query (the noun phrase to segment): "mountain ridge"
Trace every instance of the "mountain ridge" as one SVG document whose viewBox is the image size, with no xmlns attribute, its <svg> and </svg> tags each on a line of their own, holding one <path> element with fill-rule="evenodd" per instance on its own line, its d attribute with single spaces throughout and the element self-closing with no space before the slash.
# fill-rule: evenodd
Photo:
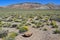
<svg viewBox="0 0 60 40">
<path fill-rule="evenodd" d="M 3 8 L 14 8 L 27 9 L 60 9 L 60 5 L 55 5 L 54 3 L 50 3 L 44 4 L 38 3 L 26 2 L 24 3 L 20 3 L 9 5 Z"/>
</svg>

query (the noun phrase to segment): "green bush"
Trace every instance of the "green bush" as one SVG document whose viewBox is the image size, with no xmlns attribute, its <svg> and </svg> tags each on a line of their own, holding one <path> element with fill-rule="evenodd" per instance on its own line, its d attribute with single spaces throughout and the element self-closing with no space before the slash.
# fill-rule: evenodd
<svg viewBox="0 0 60 40">
<path fill-rule="evenodd" d="M 52 33 L 56 34 L 60 34 L 60 30 L 57 29 Z"/>
<path fill-rule="evenodd" d="M 7 35 L 9 36 L 4 37 L 3 40 L 15 40 L 15 38 L 18 34 L 14 32 L 12 32 Z"/>
<path fill-rule="evenodd" d="M 5 23 L 4 22 L 3 27 L 10 27 L 11 25 L 11 23 Z"/>
<path fill-rule="evenodd" d="M 22 33 L 28 31 L 28 26 L 24 26 L 19 28 L 19 33 Z"/>
<path fill-rule="evenodd" d="M 0 30 L 2 30 L 2 27 L 0 27 Z"/>
<path fill-rule="evenodd" d="M 52 20 L 51 22 L 52 28 L 58 28 L 58 25 L 55 23 L 57 22 Z"/>
<path fill-rule="evenodd" d="M 45 25 L 41 22 L 39 22 L 34 25 L 38 26 L 35 28 L 39 28 L 44 26 Z"/>
<path fill-rule="evenodd" d="M 54 15 L 56 16 L 51 17 L 51 20 L 55 20 L 59 22 L 60 22 L 60 15 L 58 16 Z"/>
<path fill-rule="evenodd" d="M 15 38 L 18 34 L 14 32 L 12 32 L 8 34 L 8 37 Z"/>
<path fill-rule="evenodd" d="M 47 31 L 47 29 L 45 28 L 42 30 Z"/>
<path fill-rule="evenodd" d="M 23 25 L 22 23 L 17 25 L 17 29 L 21 28 Z"/>
<path fill-rule="evenodd" d="M 46 17 L 45 20 L 48 21 L 49 19 L 50 18 Z"/>
<path fill-rule="evenodd" d="M 0 21 L 0 27 L 4 26 L 3 25 L 2 21 Z"/>
<path fill-rule="evenodd" d="M 19 25 L 16 24 L 13 24 L 12 23 L 11 28 L 15 28 Z"/>
<path fill-rule="evenodd" d="M 0 38 L 6 37 L 8 32 L 7 30 L 0 30 Z"/>
<path fill-rule="evenodd" d="M 56 25 L 52 25 L 52 28 L 58 28 L 58 26 Z"/>
</svg>

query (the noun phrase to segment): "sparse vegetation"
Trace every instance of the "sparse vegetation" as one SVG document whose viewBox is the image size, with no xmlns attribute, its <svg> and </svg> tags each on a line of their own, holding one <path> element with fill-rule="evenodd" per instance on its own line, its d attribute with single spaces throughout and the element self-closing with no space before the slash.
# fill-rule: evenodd
<svg viewBox="0 0 60 40">
<path fill-rule="evenodd" d="M 5 38 L 4 36 L 3 40 L 15 40 L 15 38 L 18 34 L 14 32 L 9 33 Z"/>
<path fill-rule="evenodd" d="M 54 34 L 60 34 L 60 31 L 58 30 L 53 31 L 53 29 L 59 28 L 59 24 L 60 22 L 59 22 L 60 20 L 58 21 L 58 23 L 57 23 L 57 20 L 54 20 L 60 17 L 60 10 L 34 10 L 33 8 L 32 10 L 11 9 L 9 8 L 9 9 L 2 9 L 3 11 L 1 11 L 1 9 L 0 9 L 0 17 L 1 19 L 0 19 L 0 30 L 1 30 L 0 32 L 0 37 L 2 37 L 3 40 L 15 40 L 15 37 L 21 33 L 24 33 L 32 29 L 34 29 L 34 30 L 32 30 L 33 31 L 33 34 L 32 35 L 34 34 L 34 31 L 36 31 L 37 33 L 42 30 L 42 32 L 46 32 L 46 31 L 49 31 L 50 32 L 50 31 L 53 31 L 54 32 Z M 5 34 L 5 28 L 6 30 L 10 31 Z M 52 18 L 56 16 L 57 18 Z M 2 31 L 2 28 L 4 29 L 4 31 Z M 28 28 L 31 27 L 31 29 Z M 48 28 L 45 28 L 45 27 L 48 27 Z M 39 30 L 40 28 L 41 30 Z M 10 33 L 11 31 L 12 33 Z M 16 34 L 15 32 L 17 32 Z M 39 31 L 36 30 L 39 30 Z M 53 26 L 51 27 L 51 26 Z M 50 28 L 48 29 L 48 28 Z M 37 29 L 35 30 L 35 29 Z M 15 31 L 13 32 L 13 31 Z M 29 33 L 28 34 L 29 35 Z M 2 16 L 3 15 L 3 16 Z M 59 15 L 59 16 L 58 15 Z M 51 30 L 50 29 L 51 29 Z M 8 35 L 7 34 L 8 34 Z M 36 36 L 36 35 L 35 36 Z"/>
</svg>

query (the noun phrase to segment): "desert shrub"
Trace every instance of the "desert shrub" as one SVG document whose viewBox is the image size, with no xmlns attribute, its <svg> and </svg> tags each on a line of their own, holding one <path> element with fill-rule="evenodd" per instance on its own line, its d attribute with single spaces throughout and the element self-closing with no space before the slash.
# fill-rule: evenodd
<svg viewBox="0 0 60 40">
<path fill-rule="evenodd" d="M 58 28 L 58 24 L 57 26 L 56 21 L 51 21 L 52 28 Z"/>
<path fill-rule="evenodd" d="M 39 19 L 43 19 L 43 18 L 40 14 Z"/>
<path fill-rule="evenodd" d="M 8 32 L 9 31 L 0 29 L 0 38 L 6 37 Z"/>
<path fill-rule="evenodd" d="M 45 24 L 49 26 L 51 24 L 49 22 L 45 22 L 47 23 Z"/>
<path fill-rule="evenodd" d="M 54 16 L 50 18 L 52 19 L 50 20 L 55 20 L 59 22 L 60 22 L 60 16 Z"/>
<path fill-rule="evenodd" d="M 39 28 L 44 26 L 45 25 L 41 22 L 36 22 L 33 27 L 34 28 Z"/>
<path fill-rule="evenodd" d="M 48 21 L 49 19 L 50 18 L 46 17 L 45 20 Z"/>
<path fill-rule="evenodd" d="M 36 24 L 37 27 L 35 28 L 40 28 L 42 24 L 41 22 L 40 22 Z"/>
<path fill-rule="evenodd" d="M 0 24 L 0 28 L 1 27 L 4 25 Z"/>
<path fill-rule="evenodd" d="M 4 40 L 15 40 L 15 38 L 18 34 L 14 32 L 11 32 L 10 34 L 9 32 L 7 36 L 2 39 Z"/>
<path fill-rule="evenodd" d="M 46 27 L 45 29 L 44 27 L 43 31 L 47 31 Z"/>
<path fill-rule="evenodd" d="M 14 17 L 13 20 L 15 22 L 21 22 L 21 20 Z"/>
<path fill-rule="evenodd" d="M 52 28 L 58 28 L 58 26 L 56 25 L 52 25 Z"/>
<path fill-rule="evenodd" d="M 0 30 L 2 30 L 2 27 L 0 27 Z"/>
<path fill-rule="evenodd" d="M 3 25 L 2 21 L 0 21 L 0 27 L 4 26 Z"/>
<path fill-rule="evenodd" d="M 16 19 L 15 22 L 21 22 L 21 20 L 20 19 Z"/>
<path fill-rule="evenodd" d="M 40 25 L 38 24 L 37 23 L 36 28 L 40 28 Z"/>
<path fill-rule="evenodd" d="M 5 20 L 8 22 L 12 22 L 13 21 L 12 18 L 7 19 L 9 20 Z"/>
<path fill-rule="evenodd" d="M 56 29 L 56 30 L 52 32 L 55 34 L 60 34 L 60 30 Z"/>
<path fill-rule="evenodd" d="M 28 26 L 24 26 L 19 28 L 19 33 L 22 33 L 28 31 Z"/>
<path fill-rule="evenodd" d="M 14 28 L 18 26 L 18 24 L 13 24 L 12 23 L 11 28 Z"/>
<path fill-rule="evenodd" d="M 26 23 L 25 26 L 30 26 L 32 24 L 30 23 Z"/>
<path fill-rule="evenodd" d="M 37 23 L 33 21 L 30 23 L 35 24 Z"/>
<path fill-rule="evenodd" d="M 23 25 L 22 23 L 17 25 L 17 29 L 21 28 Z"/>
<path fill-rule="evenodd" d="M 20 22 L 23 24 L 27 23 L 26 22 L 26 19 L 25 21 Z"/>
<path fill-rule="evenodd" d="M 11 23 L 5 23 L 4 22 L 3 27 L 10 27 L 11 25 Z"/>
<path fill-rule="evenodd" d="M 14 32 L 12 32 L 8 34 L 8 37 L 13 38 L 15 38 L 18 34 Z"/>
<path fill-rule="evenodd" d="M 13 38 L 5 37 L 3 38 L 1 39 L 3 40 L 16 40 Z"/>
</svg>

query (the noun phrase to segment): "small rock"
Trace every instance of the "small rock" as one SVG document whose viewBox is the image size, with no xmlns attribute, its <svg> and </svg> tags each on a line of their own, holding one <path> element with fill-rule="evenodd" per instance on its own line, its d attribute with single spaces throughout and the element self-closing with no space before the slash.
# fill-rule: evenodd
<svg viewBox="0 0 60 40">
<path fill-rule="evenodd" d="M 28 37 L 32 36 L 32 32 L 25 32 L 23 36 L 24 37 Z"/>
</svg>

